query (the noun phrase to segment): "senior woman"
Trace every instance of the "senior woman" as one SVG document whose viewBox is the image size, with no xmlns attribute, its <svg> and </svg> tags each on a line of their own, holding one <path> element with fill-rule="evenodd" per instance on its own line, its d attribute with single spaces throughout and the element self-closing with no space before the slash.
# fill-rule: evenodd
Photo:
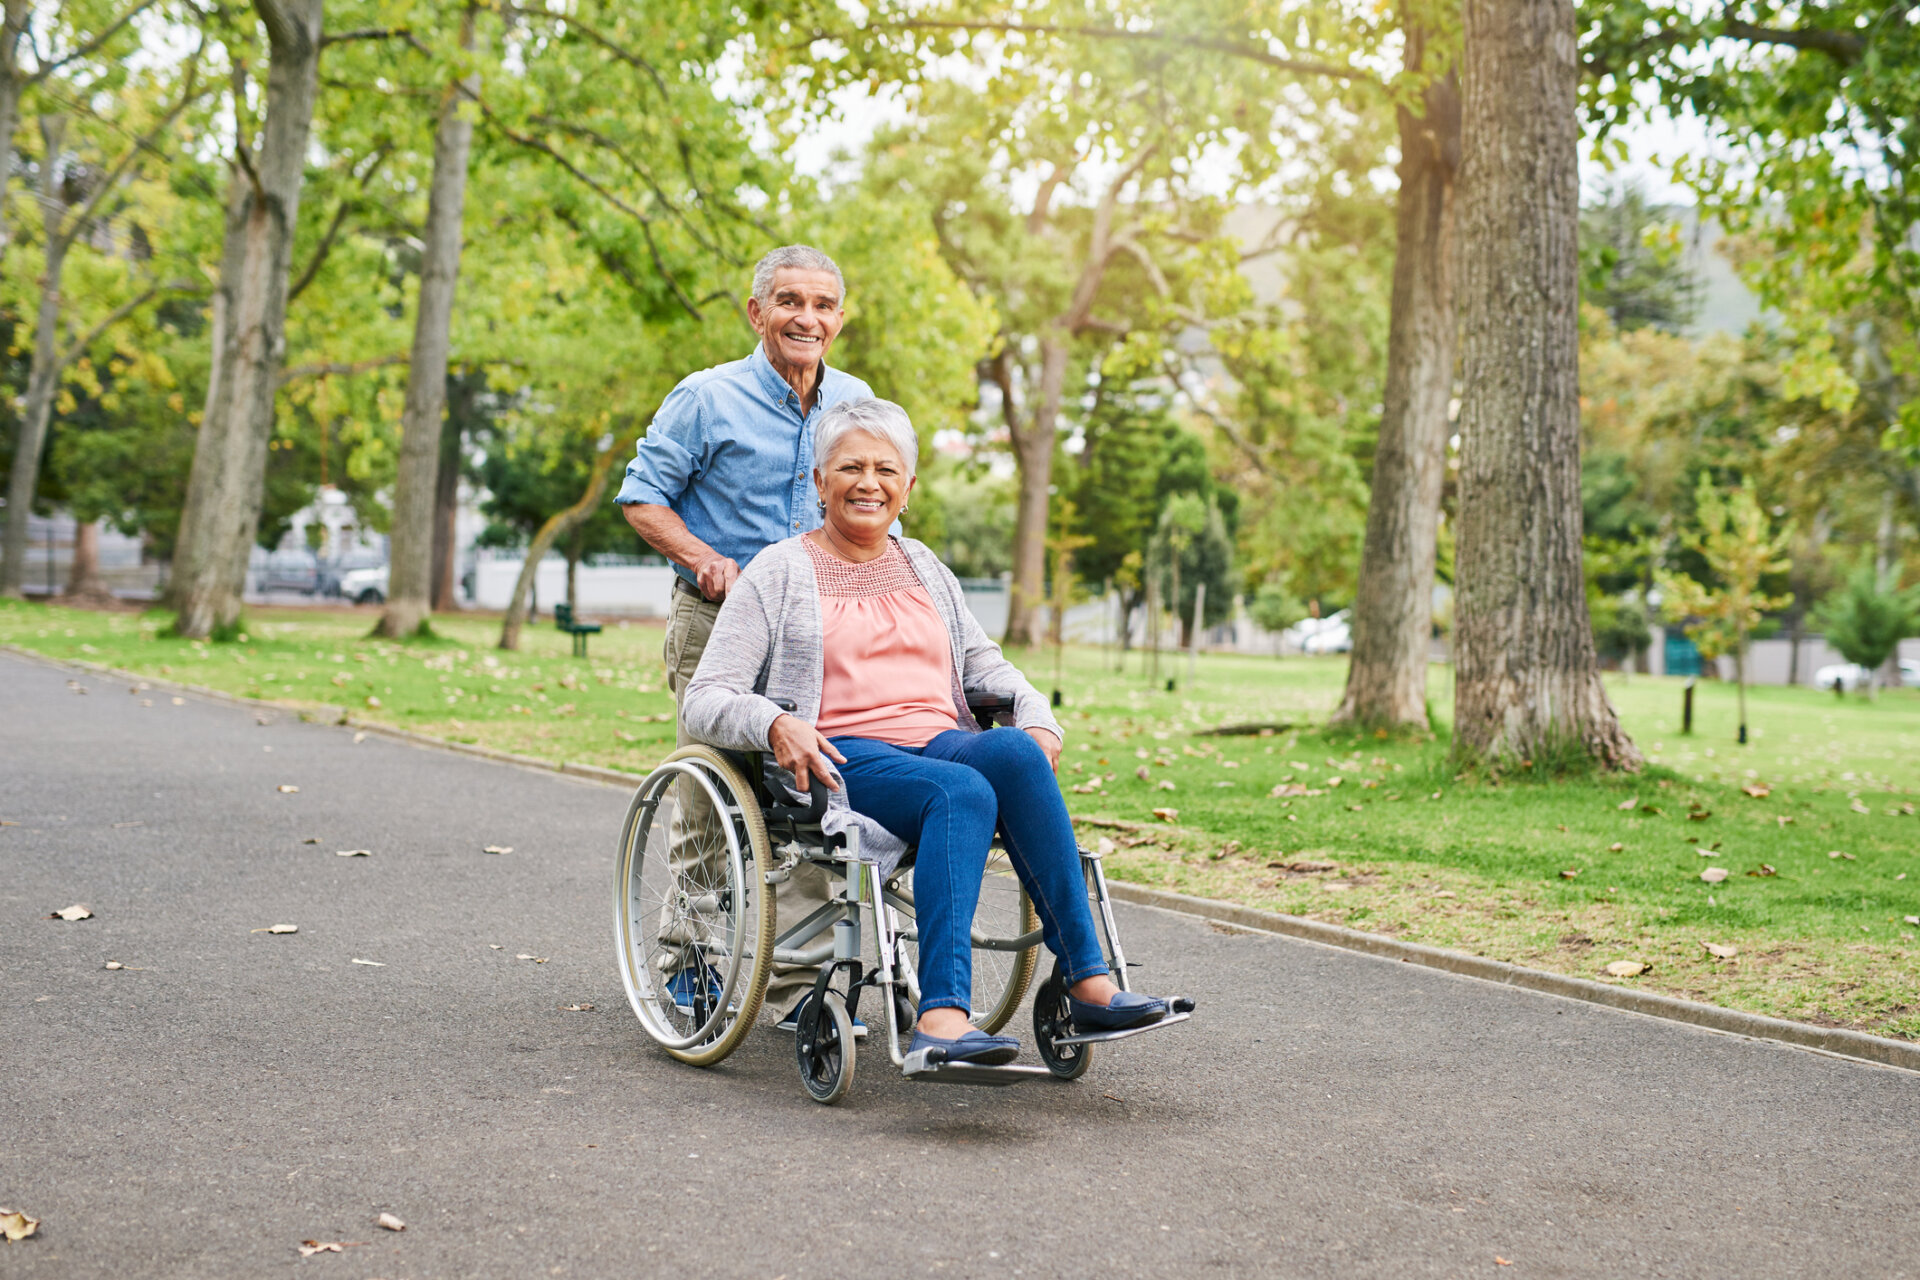
<svg viewBox="0 0 1920 1280">
<path fill-rule="evenodd" d="M 689 735 L 723 748 L 770 752 L 803 793 L 816 774 L 830 787 L 829 828 L 855 814 L 882 829 L 882 843 L 917 846 L 914 876 L 922 996 L 911 1050 L 943 1046 L 951 1059 L 997 1065 L 1018 1056 L 1019 1041 L 970 1027 L 971 925 L 995 826 L 1041 920 L 1044 943 L 1062 962 L 1075 1027 L 1085 1030 L 1140 1026 L 1166 1016 L 1166 1001 L 1118 990 L 1096 938 L 1072 827 L 1054 777 L 1063 737 L 1041 694 L 1009 663 L 966 609 L 957 579 L 922 543 L 889 534 L 916 483 L 917 436 L 904 410 L 888 401 L 861 398 L 833 405 L 817 421 L 814 446 L 823 528 L 773 545 L 755 557 L 727 597 L 682 708 Z M 967 688 L 1014 696 L 1017 727 L 979 731 L 964 702 Z M 775 698 L 792 699 L 798 714 L 782 712 Z"/>
</svg>

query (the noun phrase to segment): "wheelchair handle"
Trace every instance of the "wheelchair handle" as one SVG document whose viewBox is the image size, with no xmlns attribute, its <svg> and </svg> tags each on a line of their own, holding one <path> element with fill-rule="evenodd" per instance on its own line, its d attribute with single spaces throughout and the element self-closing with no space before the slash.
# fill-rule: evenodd
<svg viewBox="0 0 1920 1280">
<path fill-rule="evenodd" d="M 829 790 L 824 780 L 816 774 L 809 777 L 810 804 L 802 805 L 770 804 L 766 807 L 765 814 L 769 821 L 794 823 L 801 825 L 819 825 L 826 813 L 828 805 Z"/>
<path fill-rule="evenodd" d="M 1004 717 L 1004 723 L 1011 723 L 1016 707 L 1014 696 L 973 689 L 964 691 L 968 708 L 983 731 L 992 726 L 996 720 Z"/>
</svg>

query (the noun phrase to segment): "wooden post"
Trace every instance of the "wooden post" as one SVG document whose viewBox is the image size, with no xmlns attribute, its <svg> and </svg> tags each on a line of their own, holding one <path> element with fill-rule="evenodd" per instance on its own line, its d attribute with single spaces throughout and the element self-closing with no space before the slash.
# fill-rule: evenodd
<svg viewBox="0 0 1920 1280">
<path fill-rule="evenodd" d="M 1204 581 L 1196 584 L 1196 595 L 1189 632 L 1188 657 L 1188 676 L 1190 684 L 1194 679 L 1197 671 L 1197 653 L 1204 613 L 1206 586 Z"/>
</svg>

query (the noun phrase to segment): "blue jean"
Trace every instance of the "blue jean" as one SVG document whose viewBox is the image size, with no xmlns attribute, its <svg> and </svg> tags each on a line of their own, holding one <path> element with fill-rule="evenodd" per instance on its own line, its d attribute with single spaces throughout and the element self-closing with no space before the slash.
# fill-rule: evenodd
<svg viewBox="0 0 1920 1280">
<path fill-rule="evenodd" d="M 1023 730 L 997 728 L 979 733 L 956 730 L 941 733 L 922 748 L 903 748 L 869 739 L 842 737 L 831 740 L 847 761 L 840 767 L 851 807 L 917 848 L 913 867 L 921 991 L 920 1012 L 945 1007 L 971 1010 L 971 927 L 992 838 L 998 825 L 1013 868 L 1037 910 L 1046 947 L 1060 958 L 1068 984 L 1109 971 L 1094 928 L 1074 832 L 1054 775 L 1040 746 Z"/>
</svg>

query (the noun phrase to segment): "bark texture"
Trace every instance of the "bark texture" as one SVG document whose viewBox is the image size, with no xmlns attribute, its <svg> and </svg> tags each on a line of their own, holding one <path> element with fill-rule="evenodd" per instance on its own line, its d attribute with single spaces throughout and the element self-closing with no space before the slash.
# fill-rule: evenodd
<svg viewBox="0 0 1920 1280">
<path fill-rule="evenodd" d="M 616 450 L 610 447 L 599 454 L 595 461 L 586 491 L 578 502 L 549 518 L 536 533 L 529 547 L 505 614 L 499 648 L 516 651 L 520 634 L 526 618 L 539 563 L 559 539 L 569 533 L 593 512 L 605 491 L 610 469 Z"/>
<path fill-rule="evenodd" d="M 1373 727 L 1424 726 L 1437 538 L 1456 353 L 1455 280 L 1455 181 L 1460 159 L 1460 105 L 1457 76 L 1452 71 L 1428 86 L 1421 117 L 1401 106 L 1398 111 L 1400 149 L 1397 235 L 1383 410 L 1370 495 L 1367 529 L 1353 612 L 1353 646 L 1344 697 L 1332 721 Z M 1408 72 L 1420 71 L 1424 42 L 1416 29 L 1409 34 L 1405 63 Z"/>
<path fill-rule="evenodd" d="M 30 0 L 5 0 L 0 17 L 0 262 L 2 262 L 12 239 L 7 199 L 13 164 L 13 137 L 18 124 L 19 104 L 23 91 L 32 78 L 20 67 L 19 54 L 27 24 L 34 13 Z"/>
<path fill-rule="evenodd" d="M 101 525 L 98 519 L 76 524 L 74 550 L 67 583 L 61 598 L 61 603 L 90 608 L 113 608 L 119 603 L 101 576 L 99 553 Z"/>
<path fill-rule="evenodd" d="M 1609 768 L 1636 768 L 1642 757 L 1621 728 L 1600 682 L 1582 575 L 1577 372 L 1577 61 L 1572 0 L 1468 0 L 1465 9 L 1463 153 L 1460 229 L 1464 385 L 1456 614 L 1457 664 L 1454 755 L 1463 764 L 1584 755 Z"/>
<path fill-rule="evenodd" d="M 465 415 L 458 406 L 450 403 L 447 419 L 442 428 L 433 511 L 431 610 L 437 613 L 457 610 L 456 587 L 457 583 L 456 546 L 460 469 Z"/>
<path fill-rule="evenodd" d="M 257 532 L 277 388 L 284 359 L 284 327 L 291 251 L 316 94 L 323 0 L 255 0 L 254 6 L 269 37 L 270 55 L 264 127 L 257 153 L 241 138 L 231 176 L 220 278 L 214 298 L 210 380 L 176 546 L 172 589 L 180 635 L 203 638 L 238 619 L 250 550 Z"/>
<path fill-rule="evenodd" d="M 391 569 L 389 599 L 375 633 L 395 640 L 415 634 L 429 616 L 433 575 L 434 519 L 441 466 L 440 447 L 450 344 L 450 327 L 462 248 L 462 225 L 473 130 L 471 118 L 460 108 L 478 89 L 477 77 L 451 84 L 442 102 L 436 133 L 418 301 L 391 523 Z M 462 47 L 472 48 L 474 21 L 471 8 L 463 20 Z"/>
<path fill-rule="evenodd" d="M 26 395 L 22 407 L 9 483 L 4 558 L 0 560 L 0 597 L 19 597 L 23 591 L 27 554 L 28 521 L 37 486 L 60 367 L 57 345 L 65 260 L 71 244 L 71 232 L 63 226 L 69 209 L 60 192 L 59 165 L 67 121 L 62 115 L 41 118 L 43 145 L 38 187 L 38 199 L 45 231 L 45 245 L 33 342 L 33 357 Z"/>
</svg>

